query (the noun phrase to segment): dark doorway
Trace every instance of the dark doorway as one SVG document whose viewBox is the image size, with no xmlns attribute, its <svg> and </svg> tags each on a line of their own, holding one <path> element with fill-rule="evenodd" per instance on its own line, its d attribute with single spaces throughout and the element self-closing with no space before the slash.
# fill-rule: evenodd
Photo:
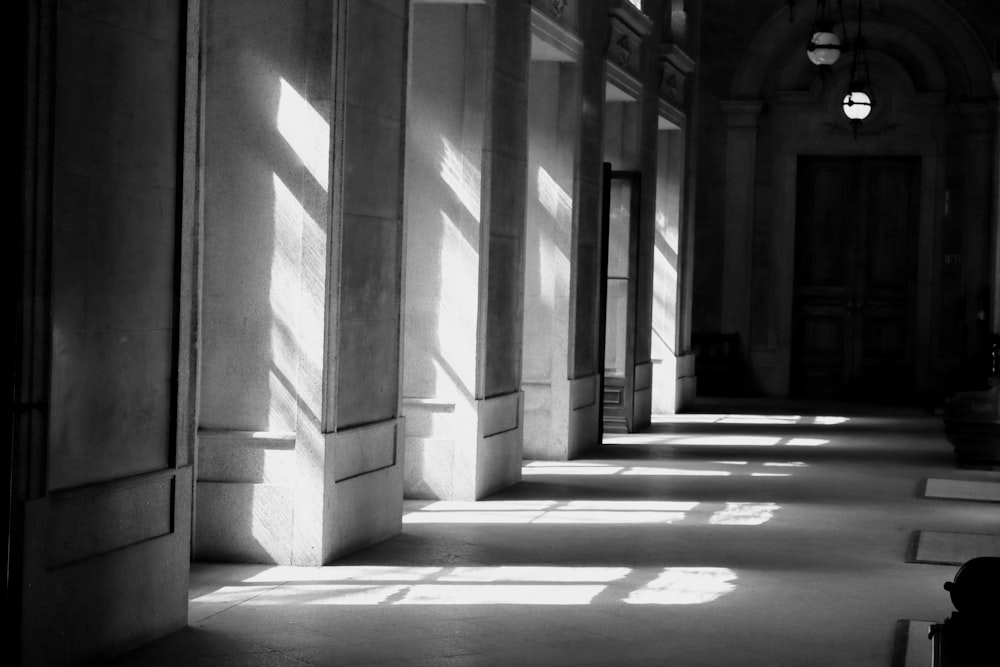
<svg viewBox="0 0 1000 667">
<path fill-rule="evenodd" d="M 914 344 L 917 234 L 919 211 L 917 196 L 921 159 L 906 157 L 800 157 L 798 168 L 793 350 L 791 374 L 793 395 L 802 397 L 848 399 L 887 402 L 906 402 L 914 396 Z"/>
<path fill-rule="evenodd" d="M 634 171 L 615 171 L 606 162 L 604 171 L 603 246 L 602 277 L 605 285 L 602 306 L 603 329 L 601 342 L 602 360 L 602 432 L 619 433 L 632 431 L 635 363 L 636 264 L 641 172 Z"/>
</svg>

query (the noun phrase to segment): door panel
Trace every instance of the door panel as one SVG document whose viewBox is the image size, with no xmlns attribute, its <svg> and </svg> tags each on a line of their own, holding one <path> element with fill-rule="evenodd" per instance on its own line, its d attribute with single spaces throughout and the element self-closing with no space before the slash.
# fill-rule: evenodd
<svg viewBox="0 0 1000 667">
<path fill-rule="evenodd" d="M 852 250 L 845 220 L 852 212 L 843 210 L 843 203 L 850 197 L 851 181 L 849 172 L 835 165 L 820 164 L 802 174 L 803 183 L 802 188 L 809 196 L 799 198 L 800 218 L 804 218 L 809 223 L 799 225 L 797 240 L 799 257 L 803 260 L 797 263 L 796 270 L 801 289 L 823 296 L 844 296 L 848 284 L 847 265 L 843 260 Z"/>
<path fill-rule="evenodd" d="M 920 161 L 912 158 L 801 158 L 799 166 L 798 212 L 796 248 L 792 394 L 813 397 L 905 400 L 912 392 L 916 232 L 916 185 Z"/>
</svg>

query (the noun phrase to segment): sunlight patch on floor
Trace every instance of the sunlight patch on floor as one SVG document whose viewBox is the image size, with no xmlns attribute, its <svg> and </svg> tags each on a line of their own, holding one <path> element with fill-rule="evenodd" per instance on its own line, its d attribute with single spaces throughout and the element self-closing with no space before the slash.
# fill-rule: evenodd
<svg viewBox="0 0 1000 667">
<path fill-rule="evenodd" d="M 774 503 L 761 503 L 729 502 L 724 509 L 713 514 L 708 521 L 713 525 L 761 525 L 769 521 L 781 506 Z"/>
<path fill-rule="evenodd" d="M 491 501 L 482 502 L 437 501 L 405 513 L 403 519 L 403 524 L 441 524 L 446 523 L 469 524 L 651 524 L 668 524 L 683 520 L 687 512 L 697 506 L 698 502 L 652 501 L 599 501 L 578 500 L 572 501 Z"/>
<path fill-rule="evenodd" d="M 705 436 L 683 437 L 672 440 L 669 444 L 680 445 L 700 445 L 723 446 L 772 446 L 780 444 L 783 439 L 779 437 L 763 436 L 731 435 L 715 435 L 711 436 Z"/>
<path fill-rule="evenodd" d="M 830 441 L 825 439 L 811 438 L 790 438 L 786 444 L 790 446 L 806 446 L 810 447 L 821 446 L 829 443 Z"/>
<path fill-rule="evenodd" d="M 716 470 L 686 469 L 646 466 L 626 466 L 611 464 L 599 464 L 568 462 L 531 461 L 525 463 L 522 469 L 522 475 L 529 477 L 544 475 L 595 476 L 630 475 L 653 476 L 727 476 L 732 474 L 728 471 Z"/>
<path fill-rule="evenodd" d="M 659 576 L 648 584 L 632 592 L 624 602 L 631 604 L 702 604 L 713 601 L 734 589 L 737 576 L 731 569 L 708 567 L 682 568 L 665 568 Z"/>
<path fill-rule="evenodd" d="M 734 589 L 737 575 L 729 568 L 707 567 L 670 567 L 650 570 L 621 567 L 521 566 L 465 567 L 335 566 L 320 568 L 271 568 L 247 578 L 242 584 L 225 586 L 191 600 L 193 606 L 237 602 L 251 606 L 302 605 L 346 605 L 363 606 L 386 605 L 586 605 L 598 603 L 619 603 L 655 605 L 685 605 L 710 603 Z"/>
<path fill-rule="evenodd" d="M 758 425 L 810 425 L 831 426 L 843 424 L 851 421 L 851 417 L 830 415 L 814 416 L 792 415 L 727 414 L 677 414 L 675 415 L 653 415 L 650 420 L 655 424 L 735 424 Z"/>
</svg>

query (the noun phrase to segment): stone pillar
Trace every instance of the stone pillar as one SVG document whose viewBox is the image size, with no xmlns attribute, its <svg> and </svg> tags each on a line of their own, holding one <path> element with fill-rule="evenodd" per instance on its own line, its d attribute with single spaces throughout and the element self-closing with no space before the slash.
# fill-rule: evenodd
<svg viewBox="0 0 1000 667">
<path fill-rule="evenodd" d="M 347 26 L 336 30 L 333 38 L 332 179 L 332 224 L 337 231 L 332 238 L 327 287 L 326 345 L 323 384 L 325 391 L 323 446 L 325 458 L 323 541 L 325 561 L 397 533 L 401 530 L 403 461 L 403 426 L 400 409 L 403 248 L 403 178 L 409 6 L 406 1 L 342 0 L 335 2 L 334 26 Z"/>
<path fill-rule="evenodd" d="M 401 526 L 402 472 L 399 413 L 402 204 L 402 134 L 406 76 L 407 4 L 352 0 L 297 0 L 279 5 L 262 0 L 233 4 L 217 0 L 208 3 L 206 102 L 204 339 L 195 557 L 240 561 L 321 565 L 345 553 L 398 532 Z"/>
<path fill-rule="evenodd" d="M 406 328 L 403 408 L 407 417 L 406 446 L 406 494 L 411 497 L 477 499 L 519 480 L 522 448 L 521 349 L 527 148 L 527 80 L 529 60 L 529 9 L 527 5 L 499 2 L 484 4 L 416 4 L 413 13 L 413 82 L 408 110 Z"/>
<path fill-rule="evenodd" d="M 570 29 L 559 22 L 559 16 L 549 17 L 537 8 L 532 8 L 533 39 L 548 46 L 532 59 L 529 90 L 529 156 L 525 272 L 524 330 L 523 334 L 524 454 L 527 459 L 565 460 L 571 457 L 573 444 L 569 439 L 572 408 L 569 375 L 570 309 L 573 227 L 580 208 L 575 196 L 575 176 L 579 135 L 580 95 L 579 62 L 583 44 Z"/>
<path fill-rule="evenodd" d="M 23 665 L 92 664 L 185 626 L 191 538 L 192 430 L 197 362 L 198 226 L 192 198 L 197 111 L 199 4 L 196 0 L 157 2 L 155 12 L 134 3 L 25 2 L 10 6 L 7 17 L 17 83 L 8 97 L 20 141 L 5 156 L 21 170 L 10 182 L 18 200 L 7 220 L 16 277 L 9 289 L 16 351 L 10 356 L 12 401 L 7 469 L 6 654 Z"/>
<path fill-rule="evenodd" d="M 690 339 L 689 328 L 684 326 L 685 318 L 689 319 L 690 283 L 686 270 L 690 261 L 684 252 L 690 245 L 686 213 L 688 118 L 686 112 L 690 105 L 688 94 L 688 81 L 694 70 L 694 61 L 675 44 L 663 44 L 660 51 L 661 75 L 659 93 L 659 110 L 656 182 L 656 235 L 654 277 L 652 357 L 659 362 L 653 366 L 653 393 L 652 411 L 656 414 L 673 414 L 693 396 L 694 370 L 689 348 Z M 673 7 L 672 17 L 680 20 L 683 29 L 685 15 Z M 664 33 L 671 25 L 662 26 Z"/>
<path fill-rule="evenodd" d="M 739 332 L 744 347 L 749 345 L 750 306 L 752 275 L 752 242 L 755 202 L 754 195 L 755 189 L 757 126 L 762 103 L 755 101 L 734 100 L 722 102 L 727 118 L 728 135 L 727 140 L 724 233 L 722 270 L 723 274 L 721 329 L 724 333 Z"/>
<path fill-rule="evenodd" d="M 639 29 L 641 61 L 638 71 L 644 89 L 640 98 L 639 167 L 642 173 L 640 215 L 638 230 L 635 339 L 634 371 L 631 426 L 635 430 L 643 430 L 651 424 L 653 383 L 652 341 L 653 335 L 654 273 L 656 226 L 656 186 L 659 113 L 659 94 L 662 83 L 662 67 L 659 61 L 661 21 L 644 14 L 647 24 Z"/>
<path fill-rule="evenodd" d="M 479 360 L 478 387 L 480 434 L 478 445 L 480 461 L 477 467 L 477 498 L 520 480 L 523 427 L 521 386 L 525 215 L 527 166 L 527 91 L 530 60 L 530 6 L 526 3 L 511 3 L 498 0 L 493 5 L 493 49 L 487 70 L 489 85 L 483 160 L 483 233 L 488 249 L 481 267 Z"/>
<path fill-rule="evenodd" d="M 657 199 L 654 267 L 653 328 L 652 355 L 654 360 L 652 410 L 656 414 L 674 414 L 678 406 L 677 386 L 679 382 L 678 367 L 679 345 L 678 317 L 680 312 L 681 244 L 685 151 L 684 132 L 680 129 L 663 128 L 658 134 L 657 167 Z"/>
<path fill-rule="evenodd" d="M 579 33 L 584 46 L 580 63 L 580 89 L 581 107 L 577 144 L 576 179 L 574 197 L 576 202 L 571 259 L 569 373 L 570 385 L 569 458 L 600 444 L 600 375 L 603 370 L 599 367 L 601 331 L 604 325 L 600 318 L 600 303 L 605 286 L 601 280 L 602 222 L 603 137 L 606 70 L 607 11 L 601 3 L 584 3 L 579 8 Z"/>
</svg>

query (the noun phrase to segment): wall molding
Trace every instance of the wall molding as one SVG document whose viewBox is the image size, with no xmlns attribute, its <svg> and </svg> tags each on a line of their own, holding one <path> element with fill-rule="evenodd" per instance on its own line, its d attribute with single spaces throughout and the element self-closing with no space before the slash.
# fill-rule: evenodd
<svg viewBox="0 0 1000 667">
<path fill-rule="evenodd" d="M 179 469 L 171 468 L 111 481 L 51 492 L 48 497 L 30 501 L 45 513 L 47 568 L 55 569 L 173 533 L 177 517 L 178 479 L 190 480 L 190 466 Z M 181 493 L 189 493 L 185 483 L 180 486 Z"/>
<path fill-rule="evenodd" d="M 532 5 L 531 15 L 532 60 L 550 60 L 560 62 L 570 62 L 577 63 L 581 61 L 584 50 L 583 40 L 568 28 Z M 535 44 L 536 40 L 548 46 L 553 53 L 548 57 L 536 57 L 535 50 Z"/>
<path fill-rule="evenodd" d="M 332 465 L 334 482 L 338 483 L 391 467 L 396 465 L 402 420 L 397 418 L 382 422 L 343 430 L 326 435 L 327 457 L 327 465 Z"/>
</svg>

